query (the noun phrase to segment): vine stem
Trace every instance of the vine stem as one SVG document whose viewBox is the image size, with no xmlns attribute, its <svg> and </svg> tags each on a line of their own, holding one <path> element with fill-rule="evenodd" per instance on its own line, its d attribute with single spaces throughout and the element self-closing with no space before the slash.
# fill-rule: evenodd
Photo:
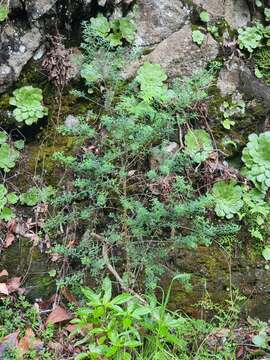
<svg viewBox="0 0 270 360">
<path fill-rule="evenodd" d="M 90 234 L 98 240 L 102 242 L 102 253 L 103 259 L 109 272 L 113 275 L 120 285 L 121 287 L 124 291 L 128 292 L 139 300 L 142 304 L 147 305 L 147 302 L 136 292 L 132 289 L 125 285 L 124 281 L 116 270 L 111 263 L 109 257 L 109 251 L 106 239 L 102 236 L 95 233 Z"/>
</svg>

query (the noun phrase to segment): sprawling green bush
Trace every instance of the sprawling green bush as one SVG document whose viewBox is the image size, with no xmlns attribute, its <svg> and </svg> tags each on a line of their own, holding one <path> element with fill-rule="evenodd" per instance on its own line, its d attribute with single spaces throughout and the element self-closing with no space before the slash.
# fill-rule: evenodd
<svg viewBox="0 0 270 360">
<path fill-rule="evenodd" d="M 54 201 L 57 215 L 48 220 L 45 229 L 55 235 L 57 227 L 72 223 L 79 224 L 84 236 L 76 249 L 69 249 L 59 244 L 52 250 L 78 260 L 81 264 L 80 270 L 88 266 L 92 274 L 99 278 L 102 271 L 109 267 L 108 260 L 120 271 L 124 282 L 133 288 L 144 284 L 150 289 L 154 289 L 160 276 L 164 271 L 164 261 L 173 249 L 184 247 L 195 247 L 199 244 L 210 244 L 217 233 L 237 230 L 232 226 L 228 229 L 216 227 L 208 220 L 206 214 L 211 205 L 211 199 L 207 196 L 198 196 L 196 188 L 185 176 L 186 167 L 192 166 L 190 158 L 185 151 L 177 150 L 173 153 L 167 153 L 170 143 L 179 129 L 190 115 L 184 110 L 207 96 L 206 89 L 212 79 L 210 72 L 202 72 L 189 79 L 181 79 L 175 82 L 170 89 L 165 81 L 167 77 L 164 71 L 159 65 L 146 63 L 139 69 L 133 82 L 126 86 L 121 78 L 121 67 L 108 82 L 102 82 L 102 95 L 106 105 L 99 116 L 100 109 L 90 115 L 91 120 L 99 119 L 98 126 L 94 126 L 87 120 L 82 119 L 79 125 L 72 129 L 61 129 L 67 134 L 76 134 L 78 141 L 86 145 L 74 156 L 66 156 L 62 153 L 56 154 L 55 158 L 74 173 L 73 191 L 66 191 Z M 100 66 L 95 67 L 94 53 L 91 49 L 86 52 L 86 62 L 91 64 L 91 72 L 101 72 Z M 104 79 L 103 75 L 91 83 L 91 90 L 99 93 L 100 79 Z M 204 150 L 209 156 L 212 146 L 208 133 L 203 133 L 207 143 Z M 107 101 L 113 89 L 118 89 L 118 97 L 112 101 Z"/>
</svg>

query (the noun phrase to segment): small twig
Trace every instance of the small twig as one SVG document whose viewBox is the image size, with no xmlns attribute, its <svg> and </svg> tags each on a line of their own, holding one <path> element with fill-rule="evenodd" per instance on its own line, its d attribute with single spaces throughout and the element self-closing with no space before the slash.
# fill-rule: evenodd
<svg viewBox="0 0 270 360">
<path fill-rule="evenodd" d="M 112 265 L 109 259 L 109 257 L 108 252 L 109 252 L 107 243 L 106 239 L 102 236 L 95 233 L 90 234 L 98 240 L 102 242 L 102 253 L 104 261 L 109 271 L 115 278 L 118 282 L 123 290 L 130 293 L 131 294 L 139 300 L 142 304 L 146 305 L 147 303 L 139 294 L 132 289 L 126 286 L 123 280 L 116 270 Z"/>
<path fill-rule="evenodd" d="M 179 139 L 179 143 L 180 147 L 179 150 L 182 150 L 184 148 L 183 139 L 182 129 L 180 124 L 179 123 L 178 121 L 177 123 L 179 132 L 178 133 Z"/>
</svg>

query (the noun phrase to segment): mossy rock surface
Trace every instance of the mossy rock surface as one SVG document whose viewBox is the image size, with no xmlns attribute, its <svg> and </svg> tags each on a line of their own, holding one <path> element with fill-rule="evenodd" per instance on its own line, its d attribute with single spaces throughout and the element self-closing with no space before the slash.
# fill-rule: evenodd
<svg viewBox="0 0 270 360">
<path fill-rule="evenodd" d="M 266 262 L 251 251 L 247 250 L 246 254 L 243 248 L 239 254 L 229 256 L 229 253 L 218 247 L 212 246 L 210 248 L 206 247 L 200 247 L 194 250 L 182 250 L 175 254 L 172 260 L 173 265 L 173 269 L 180 273 L 187 273 L 191 274 L 191 279 L 192 289 L 188 292 L 177 280 L 173 284 L 172 293 L 170 299 L 169 307 L 174 310 L 182 309 L 188 314 L 194 316 L 199 317 L 201 313 L 201 307 L 195 305 L 209 296 L 215 304 L 225 305 L 226 299 L 228 300 L 230 295 L 230 285 L 235 289 L 239 289 L 240 293 L 247 297 L 246 308 L 250 313 L 256 314 L 256 309 L 260 309 L 263 304 L 262 299 L 270 301 L 268 286 L 270 279 L 270 271 L 265 269 Z M 162 285 L 165 289 L 170 282 L 170 278 L 165 276 L 162 281 Z"/>
</svg>

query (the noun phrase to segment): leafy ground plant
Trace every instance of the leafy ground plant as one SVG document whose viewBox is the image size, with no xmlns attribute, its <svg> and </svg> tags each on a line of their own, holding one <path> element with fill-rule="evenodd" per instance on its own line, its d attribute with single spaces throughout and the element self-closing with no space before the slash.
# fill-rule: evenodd
<svg viewBox="0 0 270 360">
<path fill-rule="evenodd" d="M 201 129 L 198 129 L 194 130 L 189 130 L 186 135 L 185 138 L 186 152 L 192 159 L 194 162 L 199 163 L 205 161 L 209 156 L 213 150 L 212 142 L 210 136 L 207 132 L 207 131 Z"/>
<path fill-rule="evenodd" d="M 188 352 L 188 344 L 184 337 L 184 333 L 188 334 L 191 328 L 187 320 L 183 317 L 169 312 L 166 308 L 168 295 L 163 304 L 159 304 L 155 298 L 151 298 L 149 303 L 140 304 L 137 299 L 127 293 L 123 293 L 115 297 L 112 297 L 112 283 L 107 277 L 103 282 L 102 291 L 97 293 L 88 288 L 82 289 L 86 302 L 85 306 L 77 310 L 77 319 L 72 321 L 76 326 L 78 332 L 86 332 L 86 336 L 76 344 L 87 344 L 88 350 L 77 356 L 75 360 L 90 359 L 98 359 L 103 356 L 106 359 L 121 360 L 130 360 L 135 358 L 146 359 L 177 359 Z M 88 330 L 90 324 L 94 325 Z M 194 323 L 196 329 L 196 321 Z"/>
<path fill-rule="evenodd" d="M 128 43 L 132 43 L 134 39 L 135 33 L 135 27 L 131 20 L 124 18 L 116 19 L 108 21 L 106 17 L 102 16 L 104 15 L 99 15 L 99 16 L 91 20 L 91 26 L 93 30 L 96 34 L 102 38 L 107 40 L 111 46 L 116 47 L 122 44 L 125 39 Z"/>
<path fill-rule="evenodd" d="M 197 45 L 201 46 L 203 42 L 205 37 L 204 33 L 199 30 L 194 30 L 192 33 L 192 37 L 193 43 L 194 41 Z"/>
<path fill-rule="evenodd" d="M 16 204 L 16 203 L 18 199 L 17 195 L 13 192 L 9 192 L 3 184 L 0 184 L 0 220 L 9 221 L 12 217 L 13 219 L 14 215 L 12 209 L 9 207 L 12 205 Z"/>
<path fill-rule="evenodd" d="M 8 16 L 8 11 L 9 13 L 8 6 L 4 4 L 0 4 L 0 22 L 3 22 Z"/>
<path fill-rule="evenodd" d="M 21 203 L 26 205 L 29 206 L 34 206 L 40 203 L 48 203 L 50 197 L 52 197 L 55 193 L 55 191 L 52 186 L 47 186 L 49 187 L 44 187 L 40 188 L 36 187 L 32 187 L 26 192 L 21 194 L 19 198 Z"/>
<path fill-rule="evenodd" d="M 270 30 L 269 26 L 263 27 L 265 26 L 258 22 L 251 26 L 244 28 L 240 28 L 238 31 L 238 41 L 240 49 L 244 49 L 251 53 L 256 49 L 262 46 L 264 41 L 269 42 L 270 34 Z"/>
<path fill-rule="evenodd" d="M 218 216 L 223 217 L 230 219 L 240 210 L 243 205 L 242 196 L 243 193 L 241 187 L 233 181 L 219 181 L 214 184 L 212 191 L 213 196 L 215 204 L 215 211 Z"/>
<path fill-rule="evenodd" d="M 12 143 L 10 142 L 9 141 L 7 133 L 4 131 L 0 131 L 0 169 L 4 170 L 7 173 L 14 167 L 19 157 L 19 153 L 16 149 L 16 147 L 18 147 L 20 141 Z"/>
<path fill-rule="evenodd" d="M 190 157 L 176 143 L 176 151 L 169 155 L 166 149 L 179 129 L 190 117 L 186 110 L 207 96 L 206 88 L 212 79 L 211 73 L 204 71 L 194 75 L 192 79 L 178 79 L 170 88 L 166 82 L 167 75 L 160 65 L 147 63 L 141 66 L 132 82 L 126 86 L 125 82 L 121 79 L 121 68 L 106 82 L 103 76 L 90 85 L 92 90 L 100 95 L 100 80 L 103 84 L 102 97 L 106 105 L 96 109 L 91 114 L 91 119 L 98 119 L 95 125 L 83 117 L 77 127 L 72 129 L 60 129 L 66 134 L 76 135 L 78 142 L 86 145 L 77 150 L 76 156 L 66 155 L 62 153 L 55 154 L 55 158 L 74 174 L 73 191 L 66 190 L 52 201 L 56 214 L 50 218 L 45 225 L 44 230 L 56 237 L 60 228 L 72 222 L 75 227 L 79 226 L 84 235 L 76 248 L 69 250 L 59 242 L 53 251 L 78 261 L 80 271 L 77 275 L 83 277 L 85 269 L 89 267 L 92 275 L 100 279 L 100 275 L 108 270 L 118 278 L 123 289 L 134 289 L 140 284 L 151 290 L 155 288 L 160 276 L 164 271 L 164 261 L 171 250 L 185 246 L 194 247 L 200 243 L 209 244 L 218 231 L 227 231 L 214 226 L 204 217 L 211 203 L 208 196 L 198 196 L 192 182 L 185 179 L 186 166 L 192 166 Z M 201 152 L 207 157 L 212 149 L 211 141 L 207 132 L 203 132 L 202 151 L 199 144 L 195 150 L 196 156 L 201 156 Z M 89 62 L 95 70 L 95 52 L 87 39 L 85 64 Z M 154 148 L 158 149 L 159 159 L 153 161 Z M 115 52 L 108 48 L 106 53 Z M 117 99 L 112 96 L 117 91 Z M 94 48 L 99 55 L 100 49 Z M 91 36 L 92 32 L 86 27 Z M 117 274 L 116 267 L 121 273 Z"/>
<path fill-rule="evenodd" d="M 13 96 L 10 100 L 10 104 L 16 107 L 16 108 L 13 112 L 15 119 L 19 122 L 23 122 L 27 125 L 31 125 L 48 114 L 48 109 L 43 105 L 42 100 L 43 102 L 42 90 L 38 88 L 35 88 L 31 86 L 25 86 L 19 89 L 18 89 L 13 92 Z"/>
<path fill-rule="evenodd" d="M 259 190 L 265 193 L 270 186 L 270 154 L 269 150 L 270 142 L 270 132 L 268 131 L 259 135 L 255 134 L 249 135 L 249 140 L 246 147 L 244 149 L 242 155 L 242 159 L 245 165 L 243 172 L 254 184 Z"/>
</svg>

